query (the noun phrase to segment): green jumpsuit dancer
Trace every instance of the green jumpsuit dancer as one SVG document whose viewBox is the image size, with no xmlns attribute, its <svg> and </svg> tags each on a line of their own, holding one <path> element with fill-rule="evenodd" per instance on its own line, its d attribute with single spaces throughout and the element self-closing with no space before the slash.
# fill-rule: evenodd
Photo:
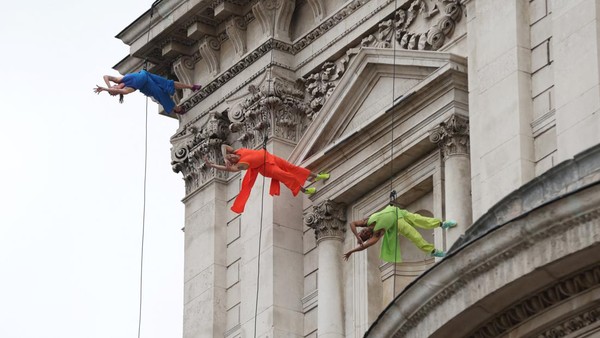
<svg viewBox="0 0 600 338">
<path fill-rule="evenodd" d="M 387 262 L 402 262 L 400 248 L 397 242 L 399 234 L 407 238 L 419 248 L 430 255 L 435 249 L 434 245 L 426 241 L 414 227 L 426 229 L 433 229 L 442 225 L 443 221 L 439 219 L 427 217 L 418 214 L 412 213 L 394 206 L 388 206 L 382 210 L 371 215 L 368 219 L 367 224 L 369 225 L 376 222 L 373 232 L 384 229 L 383 241 L 381 247 L 380 258 Z"/>
</svg>

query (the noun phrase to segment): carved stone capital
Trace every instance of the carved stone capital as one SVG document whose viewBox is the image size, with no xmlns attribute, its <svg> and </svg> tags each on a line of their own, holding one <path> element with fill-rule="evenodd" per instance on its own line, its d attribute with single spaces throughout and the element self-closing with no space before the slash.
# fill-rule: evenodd
<svg viewBox="0 0 600 338">
<path fill-rule="evenodd" d="M 206 62 L 211 76 L 215 76 L 219 73 L 220 69 L 220 60 L 219 56 L 220 44 L 219 40 L 214 36 L 207 35 L 199 42 L 199 51 L 202 57 Z"/>
<path fill-rule="evenodd" d="M 273 33 L 275 38 L 280 40 L 289 41 L 290 39 L 290 26 L 293 12 L 295 8 L 295 0 L 259 0 L 252 8 L 253 13 L 261 25 L 263 34 L 270 37 Z"/>
<path fill-rule="evenodd" d="M 343 241 L 346 228 L 345 205 L 330 200 L 326 200 L 313 207 L 313 212 L 305 215 L 304 220 L 305 225 L 315 230 L 315 235 L 318 244 L 321 240 L 332 239 Z"/>
<path fill-rule="evenodd" d="M 444 159 L 446 159 L 450 156 L 459 155 L 469 155 L 469 124 L 468 117 L 458 114 L 454 114 L 449 118 L 437 127 L 430 131 L 430 141 L 438 145 L 444 153 Z"/>
<path fill-rule="evenodd" d="M 304 100 L 304 93 L 298 85 L 292 81 L 279 76 L 274 76 L 258 85 L 252 85 L 248 86 L 249 95 L 237 108 L 230 111 L 229 117 L 232 122 L 229 130 L 240 135 L 237 140 L 245 147 L 249 148 L 259 146 L 265 137 L 276 136 L 293 142 L 297 142 L 310 121 L 308 117 L 310 112 L 308 105 Z"/>
<path fill-rule="evenodd" d="M 186 188 L 186 194 L 189 194 L 211 179 L 216 178 L 226 179 L 228 176 L 228 172 L 218 171 L 213 168 L 209 168 L 204 162 L 204 156 L 208 157 L 211 162 L 216 163 L 222 161 L 220 148 L 222 143 L 224 143 L 229 133 L 228 128 L 229 121 L 222 113 L 212 111 L 208 115 L 208 119 L 202 128 L 195 125 L 187 127 L 184 133 L 171 139 L 172 146 L 171 151 L 171 162 L 173 171 L 177 173 L 182 172 Z"/>
<path fill-rule="evenodd" d="M 236 55 L 239 57 L 246 53 L 246 23 L 243 17 L 237 16 L 233 16 L 226 24 L 226 32 L 232 43 L 236 52 Z"/>
</svg>

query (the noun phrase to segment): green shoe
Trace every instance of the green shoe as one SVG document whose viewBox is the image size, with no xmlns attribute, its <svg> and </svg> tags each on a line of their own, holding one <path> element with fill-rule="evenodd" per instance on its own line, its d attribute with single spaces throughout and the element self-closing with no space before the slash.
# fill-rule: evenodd
<svg viewBox="0 0 600 338">
<path fill-rule="evenodd" d="M 457 224 L 457 222 L 453 220 L 447 220 L 443 222 L 441 226 L 443 229 L 447 229 L 455 227 Z"/>
<path fill-rule="evenodd" d="M 303 192 L 308 195 L 312 195 L 312 194 L 316 193 L 317 189 L 315 187 L 311 187 L 309 188 L 305 188 Z"/>
<path fill-rule="evenodd" d="M 315 182 L 322 179 L 324 180 L 329 179 L 330 175 L 329 173 L 319 173 L 314 180 L 314 182 Z"/>
<path fill-rule="evenodd" d="M 446 253 L 442 251 L 437 249 L 435 249 L 431 252 L 431 256 L 441 258 L 445 257 Z"/>
</svg>

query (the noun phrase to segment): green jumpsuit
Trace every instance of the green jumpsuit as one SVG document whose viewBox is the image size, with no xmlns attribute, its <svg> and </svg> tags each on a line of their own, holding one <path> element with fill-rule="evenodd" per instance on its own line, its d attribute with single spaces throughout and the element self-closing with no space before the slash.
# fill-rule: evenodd
<svg viewBox="0 0 600 338">
<path fill-rule="evenodd" d="M 394 206 L 388 206 L 380 211 L 371 215 L 368 219 L 367 224 L 369 225 L 376 221 L 374 232 L 383 229 L 385 230 L 381 247 L 380 258 L 385 261 L 390 262 L 402 262 L 401 254 L 398 242 L 398 234 L 402 235 L 411 241 L 420 249 L 427 253 L 431 253 L 434 249 L 434 245 L 426 241 L 414 227 L 418 227 L 426 229 L 432 229 L 441 226 L 443 220 L 431 218 L 412 213 Z M 393 225 L 397 223 L 397 227 Z"/>
</svg>

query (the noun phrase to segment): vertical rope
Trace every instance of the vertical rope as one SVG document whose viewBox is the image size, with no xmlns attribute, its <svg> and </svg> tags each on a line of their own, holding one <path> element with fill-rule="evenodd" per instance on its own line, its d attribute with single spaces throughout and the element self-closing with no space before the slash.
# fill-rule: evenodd
<svg viewBox="0 0 600 338">
<path fill-rule="evenodd" d="M 396 27 L 393 27 L 392 43 L 393 47 L 393 68 L 392 91 L 391 123 L 391 144 L 390 173 L 390 203 L 394 201 L 397 197 L 396 192 L 393 188 L 393 183 L 394 171 L 393 167 L 394 155 L 394 114 L 395 92 L 396 70 Z M 396 281 L 397 257 L 399 237 L 397 222 L 398 218 L 398 207 L 395 205 L 396 219 L 396 235 L 394 259 L 393 289 L 393 295 L 392 299 L 394 299 L 396 295 Z M 395 16 L 398 9 L 398 5 L 397 0 L 395 0 L 395 8 L 392 21 L 395 24 Z"/>
<path fill-rule="evenodd" d="M 148 144 L 148 98 L 146 95 L 145 106 L 145 124 L 144 147 L 144 163 L 143 186 L 142 230 L 141 239 L 140 269 L 139 286 L 139 304 L 138 327 L 137 337 L 140 338 L 141 334 L 142 313 L 143 297 L 143 280 L 144 250 L 145 232 L 146 210 L 147 182 Z M 147 32 L 147 45 L 149 42 L 149 38 L 153 15 L 154 7 L 161 0 L 157 0 L 151 5 L 149 24 Z M 146 58 L 143 67 L 146 71 L 148 62 Z"/>
<path fill-rule="evenodd" d="M 260 283 L 260 268 L 261 248 L 263 224 L 264 203 L 265 177 L 266 176 L 262 175 L 261 202 L 260 224 L 259 231 L 258 256 L 257 257 L 257 271 L 255 307 L 254 324 L 254 337 L 257 338 L 257 318 Z M 275 44 L 275 39 L 274 35 L 275 31 L 276 17 L 275 15 L 277 8 L 273 8 L 272 13 L 271 46 L 268 80 L 268 95 L 274 94 L 273 76 L 274 52 Z M 268 114 L 264 117 L 266 124 L 265 134 L 263 136 L 263 143 L 262 147 L 264 152 L 264 159 L 263 166 L 266 171 L 267 143 L 270 125 Z"/>
</svg>

